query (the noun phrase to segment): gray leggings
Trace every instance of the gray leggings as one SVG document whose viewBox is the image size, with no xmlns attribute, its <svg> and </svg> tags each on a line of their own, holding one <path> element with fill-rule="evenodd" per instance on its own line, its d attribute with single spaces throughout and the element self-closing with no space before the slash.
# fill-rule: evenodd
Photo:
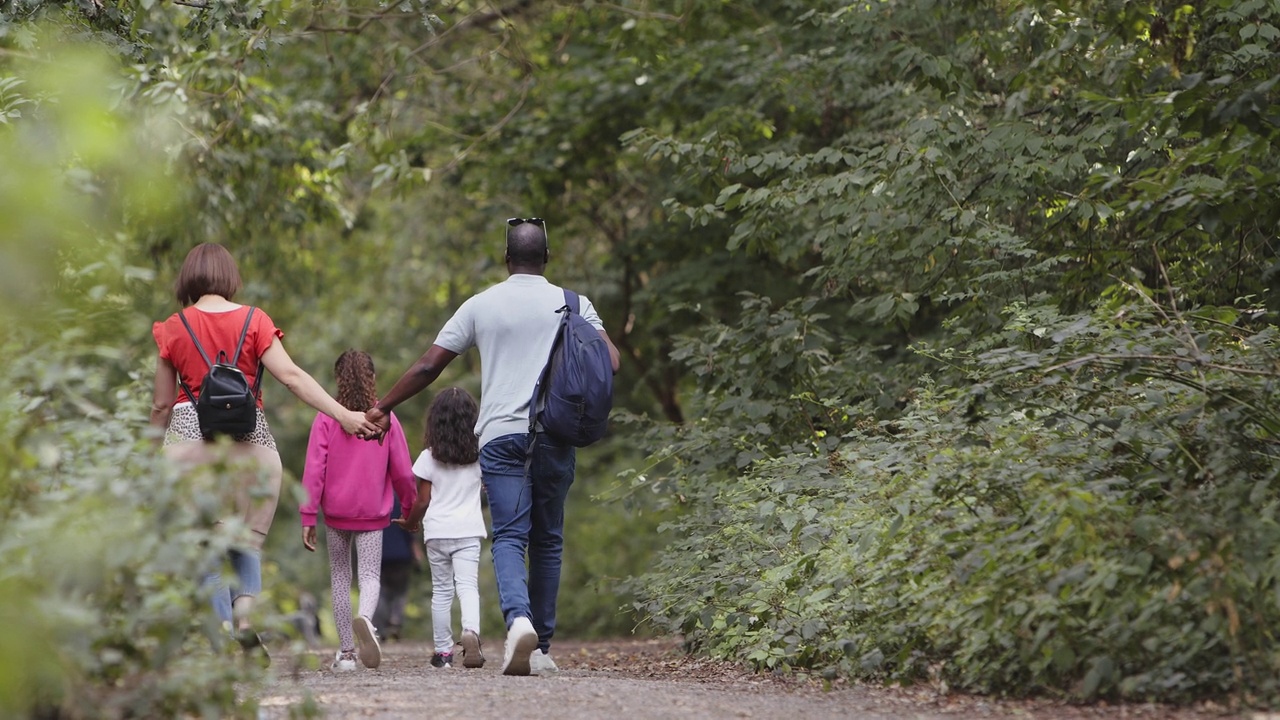
<svg viewBox="0 0 1280 720">
<path fill-rule="evenodd" d="M 356 549 L 359 593 L 359 615 L 371 618 L 376 610 L 380 592 L 380 570 L 382 550 L 382 531 L 356 532 L 327 528 L 328 551 L 330 563 L 332 600 L 334 620 L 341 644 L 341 651 L 354 651 L 356 647 L 353 634 L 350 593 L 352 576 L 351 553 L 353 541 Z"/>
</svg>

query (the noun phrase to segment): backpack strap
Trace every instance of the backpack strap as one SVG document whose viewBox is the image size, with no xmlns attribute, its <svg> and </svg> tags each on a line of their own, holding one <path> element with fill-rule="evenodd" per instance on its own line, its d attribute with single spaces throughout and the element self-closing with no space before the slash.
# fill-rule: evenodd
<svg viewBox="0 0 1280 720">
<path fill-rule="evenodd" d="M 256 308 L 251 305 L 236 348 L 236 351 L 230 365 L 236 366 L 249 330 L 252 318 Z M 252 391 L 255 398 L 260 400 L 261 396 L 261 384 L 263 372 L 263 367 L 259 359 Z"/>
<path fill-rule="evenodd" d="M 573 291 L 566 288 L 562 288 L 566 305 L 573 314 L 581 315 L 579 296 Z"/>
<path fill-rule="evenodd" d="M 188 333 L 199 353 L 206 363 L 207 366 L 212 367 L 212 363 L 186 318 L 184 313 L 181 309 L 178 314 L 181 321 Z M 179 384 L 188 397 L 192 404 L 196 405 L 196 397 L 190 388 L 182 379 L 181 372 L 178 372 L 178 379 Z"/>
<path fill-rule="evenodd" d="M 238 364 L 238 360 L 249 329 L 252 317 L 256 308 L 250 306 L 243 328 L 230 364 L 234 366 Z"/>
<path fill-rule="evenodd" d="M 187 331 L 199 353 L 209 367 L 212 368 L 213 364 L 197 337 L 181 309 L 178 314 L 182 323 Z"/>
<path fill-rule="evenodd" d="M 182 323 L 190 336 L 196 348 L 208 367 L 212 369 L 213 363 L 204 349 L 181 309 L 178 314 Z M 250 306 L 231 364 L 234 367 L 237 363 L 256 307 Z M 260 391 L 262 375 L 262 367 L 260 362 L 252 390 L 256 399 L 261 399 Z M 196 398 L 191 390 L 181 378 L 181 373 L 178 373 L 178 380 L 179 384 L 190 400 L 192 404 L 196 404 Z"/>
<path fill-rule="evenodd" d="M 550 355 L 554 353 L 560 337 L 561 327 L 567 316 L 562 316 L 560 321 L 556 326 L 556 339 L 553 343 L 547 362 L 539 376 L 536 387 L 539 389 L 531 401 L 529 425 L 529 442 L 526 452 L 525 477 L 529 476 L 531 470 L 532 458 L 538 435 L 536 420 L 540 397 L 546 392 L 546 382 L 550 372 Z M 556 310 L 556 314 L 568 313 L 581 315 L 579 296 L 573 291 L 562 287 L 565 305 Z"/>
</svg>

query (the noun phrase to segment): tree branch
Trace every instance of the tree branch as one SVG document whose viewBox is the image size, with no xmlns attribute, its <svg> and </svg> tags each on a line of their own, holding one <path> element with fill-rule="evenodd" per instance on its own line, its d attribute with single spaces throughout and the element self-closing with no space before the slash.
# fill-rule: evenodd
<svg viewBox="0 0 1280 720">
<path fill-rule="evenodd" d="M 1172 363 L 1186 363 L 1201 367 L 1211 368 L 1244 375 L 1268 377 L 1280 377 L 1280 372 L 1273 370 L 1263 370 L 1245 367 L 1220 364 L 1192 357 L 1172 356 L 1151 354 L 1126 353 L 1122 354 L 1091 354 L 1049 367 L 1043 371 L 1049 373 L 1082 365 L 1112 361 L 1138 360 L 1142 361 Z"/>
</svg>

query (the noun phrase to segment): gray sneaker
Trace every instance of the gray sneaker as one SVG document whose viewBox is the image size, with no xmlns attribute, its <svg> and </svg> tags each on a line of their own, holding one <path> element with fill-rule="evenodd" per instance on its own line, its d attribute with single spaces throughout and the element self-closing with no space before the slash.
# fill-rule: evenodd
<svg viewBox="0 0 1280 720">
<path fill-rule="evenodd" d="M 464 630 L 461 637 L 461 642 L 463 649 L 463 666 L 467 668 L 478 668 L 483 667 L 485 660 L 481 648 L 480 638 L 476 632 L 469 630 Z"/>
<path fill-rule="evenodd" d="M 530 655 L 530 665 L 531 673 L 538 675 L 550 675 L 558 673 L 559 669 L 549 654 L 541 649 L 537 649 Z"/>
</svg>

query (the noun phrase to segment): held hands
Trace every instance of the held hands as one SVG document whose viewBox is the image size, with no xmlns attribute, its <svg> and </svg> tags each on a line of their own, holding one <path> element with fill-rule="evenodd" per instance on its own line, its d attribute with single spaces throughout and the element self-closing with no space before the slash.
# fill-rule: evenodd
<svg viewBox="0 0 1280 720">
<path fill-rule="evenodd" d="M 403 517 L 392 518 L 391 522 L 406 531 L 412 534 L 419 534 L 422 530 L 421 521 L 411 526 L 407 519 Z"/>
<path fill-rule="evenodd" d="M 336 418 L 346 433 L 365 439 L 371 439 L 375 437 L 379 437 L 384 430 L 377 425 L 367 420 L 364 413 L 344 409 Z"/>
<path fill-rule="evenodd" d="M 316 539 L 317 535 L 315 526 L 304 526 L 302 529 L 302 536 L 304 547 L 309 551 L 314 552 L 316 549 Z"/>
<path fill-rule="evenodd" d="M 390 427 L 390 416 L 376 406 L 366 411 L 363 417 L 366 422 L 372 424 L 376 429 L 372 435 L 365 438 L 367 439 L 377 439 L 380 443 Z"/>
</svg>

